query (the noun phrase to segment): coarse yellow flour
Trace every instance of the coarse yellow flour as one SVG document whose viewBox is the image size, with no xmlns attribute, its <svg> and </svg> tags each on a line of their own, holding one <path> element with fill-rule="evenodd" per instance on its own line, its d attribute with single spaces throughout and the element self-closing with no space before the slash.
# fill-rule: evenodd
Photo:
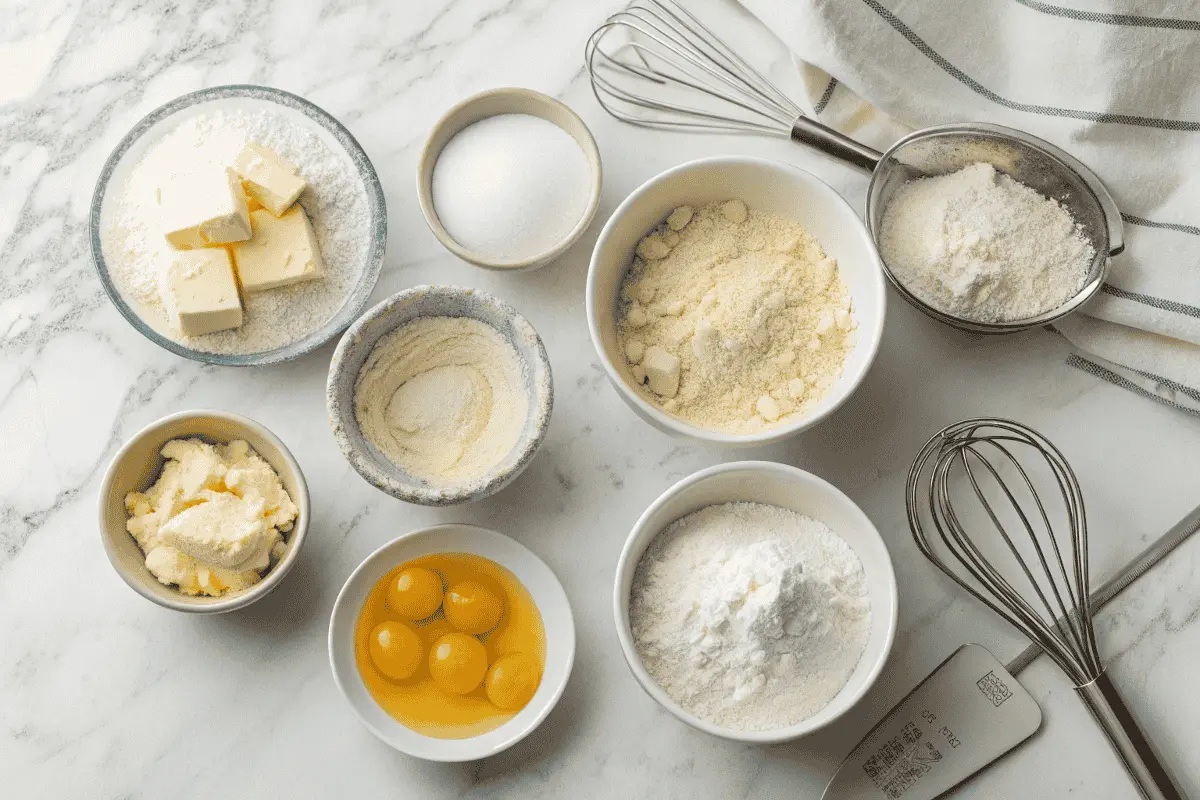
<svg viewBox="0 0 1200 800">
<path fill-rule="evenodd" d="M 836 264 L 800 223 L 750 208 L 736 199 L 699 208 L 680 207 L 638 244 L 636 256 L 622 286 L 619 337 L 632 383 L 643 397 L 669 413 L 699 427 L 735 434 L 753 433 L 792 421 L 824 397 L 837 379 L 856 338 L 851 298 L 840 278 Z"/>
</svg>

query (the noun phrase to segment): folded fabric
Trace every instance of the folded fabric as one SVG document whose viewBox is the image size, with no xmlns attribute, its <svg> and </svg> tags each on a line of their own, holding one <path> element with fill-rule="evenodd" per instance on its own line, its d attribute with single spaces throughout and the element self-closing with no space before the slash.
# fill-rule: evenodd
<svg viewBox="0 0 1200 800">
<path fill-rule="evenodd" d="M 895 0 L 742 0 L 794 53 L 808 97 L 795 98 L 809 115 L 881 150 L 912 128 L 957 121 L 991 122 L 1025 130 L 1058 145 L 1089 165 L 1102 178 L 1119 205 L 1125 224 L 1126 252 L 1115 258 L 1103 291 L 1085 310 L 1088 318 L 1057 326 L 1075 347 L 1095 357 L 1077 356 L 1069 362 L 1100 377 L 1184 410 L 1200 409 L 1200 151 L 1200 11 L 1177 2 L 1137 3 L 1138 14 L 1123 13 L 1128 3 L 1053 4 L 1031 0 L 924 0 L 918 3 Z"/>
</svg>

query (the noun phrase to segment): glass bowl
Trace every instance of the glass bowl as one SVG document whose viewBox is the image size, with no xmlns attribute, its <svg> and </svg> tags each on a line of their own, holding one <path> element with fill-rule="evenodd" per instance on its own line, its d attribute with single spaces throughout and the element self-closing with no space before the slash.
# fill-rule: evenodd
<svg viewBox="0 0 1200 800">
<path fill-rule="evenodd" d="M 364 309 L 379 276 L 385 251 L 387 221 L 383 191 L 376 172 L 365 152 L 349 131 L 332 116 L 314 104 L 298 96 L 275 88 L 250 85 L 229 85 L 204 89 L 184 95 L 154 110 L 136 124 L 109 156 L 98 178 L 90 209 L 90 242 L 94 266 L 105 291 L 118 310 L 134 328 L 157 345 L 179 356 L 207 363 L 229 366 L 251 366 L 278 363 L 299 357 L 316 349 L 342 332 Z M 178 116 L 201 105 L 211 105 L 215 109 L 253 109 L 271 105 L 278 106 L 298 124 L 314 125 L 323 142 L 337 154 L 347 157 L 358 171 L 366 197 L 369 216 L 367 254 L 356 280 L 341 306 L 326 323 L 295 341 L 273 349 L 253 353 L 225 354 L 194 349 L 159 332 L 141 317 L 110 277 L 101 242 L 101 224 L 109 182 L 122 168 L 127 159 L 140 157 L 151 143 L 171 130 Z"/>
</svg>

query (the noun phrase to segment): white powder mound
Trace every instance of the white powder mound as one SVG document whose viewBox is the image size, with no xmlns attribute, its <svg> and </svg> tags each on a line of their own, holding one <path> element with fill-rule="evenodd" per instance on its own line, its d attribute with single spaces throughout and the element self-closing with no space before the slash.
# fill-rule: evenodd
<svg viewBox="0 0 1200 800">
<path fill-rule="evenodd" d="M 794 725 L 822 710 L 843 688 L 862 655 L 871 629 L 871 612 L 863 567 L 850 545 L 821 522 L 776 506 L 741 502 L 706 507 L 673 523 L 653 540 L 636 567 L 631 594 L 630 617 L 635 646 L 649 674 L 679 704 L 698 717 L 732 730 L 768 730 Z"/>
<path fill-rule="evenodd" d="M 363 433 L 389 460 L 415 477 L 435 487 L 460 486 L 483 478 L 513 451 L 520 439 L 529 410 L 522 362 L 514 347 L 495 329 L 481 321 L 469 318 L 427 317 L 411 321 L 379 339 L 356 378 L 354 397 L 356 418 Z"/>
<path fill-rule="evenodd" d="M 982 162 L 953 173 L 910 181 L 898 191 L 884 212 L 880 241 L 882 256 L 898 280 L 920 299 L 941 310 L 959 317 L 986 322 L 1015 321 L 1033 317 L 1061 306 L 1082 288 L 1095 252 L 1076 221 L 1063 206 Z"/>
<path fill-rule="evenodd" d="M 518 261 L 538 256 L 559 244 L 575 227 L 586 212 L 591 192 L 591 174 L 587 158 L 573 137 L 555 124 L 536 116 L 516 113 L 495 115 L 468 126 L 450 140 L 439 155 L 432 174 L 431 193 L 438 217 L 452 238 L 468 250 L 493 260 Z"/>
<path fill-rule="evenodd" d="M 112 183 L 100 239 L 111 279 L 132 308 L 157 332 L 190 348 L 211 353 L 242 354 L 265 352 L 293 343 L 326 324 L 344 304 L 364 266 L 369 247 L 369 203 L 357 169 L 347 156 L 333 152 L 318 133 L 283 115 L 266 111 L 230 110 L 190 116 L 149 146 L 122 183 Z M 228 167 L 248 141 L 264 145 L 295 165 L 308 185 L 299 200 L 312 223 L 326 267 L 321 279 L 244 295 L 245 321 L 241 328 L 194 337 L 181 336 L 168 322 L 159 290 L 160 274 L 175 252 L 163 236 L 158 199 L 160 190 L 177 172 Z"/>
</svg>

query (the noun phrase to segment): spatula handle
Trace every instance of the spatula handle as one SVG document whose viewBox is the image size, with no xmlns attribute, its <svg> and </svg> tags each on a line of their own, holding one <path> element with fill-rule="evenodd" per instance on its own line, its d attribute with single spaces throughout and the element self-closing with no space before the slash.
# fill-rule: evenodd
<svg viewBox="0 0 1200 800">
<path fill-rule="evenodd" d="M 1185 796 L 1167 769 L 1150 741 L 1143 732 L 1105 672 L 1092 682 L 1075 689 L 1107 737 L 1143 797 L 1149 800 L 1187 800 Z"/>
</svg>

